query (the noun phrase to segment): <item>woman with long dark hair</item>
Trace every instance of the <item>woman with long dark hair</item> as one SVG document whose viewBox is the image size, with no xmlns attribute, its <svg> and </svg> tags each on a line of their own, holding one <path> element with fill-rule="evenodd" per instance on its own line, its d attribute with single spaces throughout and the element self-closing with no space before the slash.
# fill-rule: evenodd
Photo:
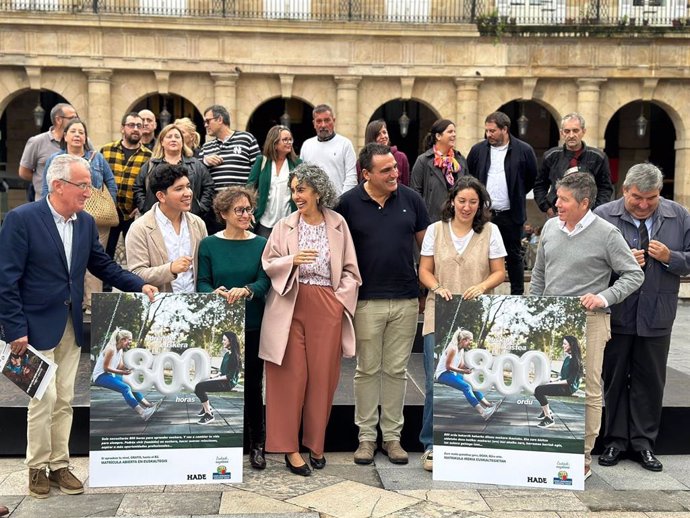
<svg viewBox="0 0 690 518">
<path fill-rule="evenodd" d="M 455 124 L 450 119 L 441 119 L 434 122 L 425 138 L 424 143 L 427 150 L 418 157 L 412 169 L 410 187 L 419 193 L 424 200 L 432 223 L 441 219 L 441 212 L 443 204 L 446 200 L 448 191 L 452 189 L 458 179 L 463 176 L 469 174 L 466 159 L 459 151 L 455 150 L 456 134 Z"/>
<path fill-rule="evenodd" d="M 222 345 L 224 353 L 218 373 L 207 380 L 197 383 L 194 390 L 202 405 L 198 415 L 199 419 L 198 424 L 207 424 L 215 420 L 210 404 L 207 392 L 229 392 L 237 385 L 242 364 L 241 359 L 241 353 L 238 339 L 235 333 L 231 332 L 224 332 L 222 338 Z"/>
<path fill-rule="evenodd" d="M 581 351 L 578 340 L 574 336 L 566 335 L 563 339 L 563 349 L 565 356 L 558 379 L 549 383 L 537 386 L 534 393 L 535 398 L 537 399 L 542 408 L 542 412 L 539 417 L 540 421 L 537 426 L 541 428 L 549 428 L 555 424 L 554 414 L 550 411 L 547 395 L 554 396 L 570 396 L 579 389 L 580 382 L 583 375 L 583 364 Z"/>
<path fill-rule="evenodd" d="M 423 467 L 428 470 L 432 469 L 433 427 L 433 398 L 435 330 L 435 307 L 436 295 L 450 301 L 452 294 L 461 294 L 466 300 L 488 293 L 505 280 L 505 268 L 504 259 L 506 253 L 499 229 L 490 222 L 490 196 L 482 184 L 473 176 L 461 176 L 448 194 L 441 215 L 441 220 L 428 227 L 422 245 L 419 269 L 419 281 L 429 289 L 425 307 L 423 328 L 424 362 L 426 379 L 423 423 L 420 439 L 424 446 Z"/>
</svg>

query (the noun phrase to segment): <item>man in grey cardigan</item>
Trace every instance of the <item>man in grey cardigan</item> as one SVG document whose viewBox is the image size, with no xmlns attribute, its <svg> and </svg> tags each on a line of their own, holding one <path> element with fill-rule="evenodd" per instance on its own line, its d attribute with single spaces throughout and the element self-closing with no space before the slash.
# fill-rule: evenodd
<svg viewBox="0 0 690 518">
<path fill-rule="evenodd" d="M 577 296 L 587 311 L 586 330 L 587 347 L 585 364 L 586 376 L 585 451 L 585 479 L 590 476 L 591 452 L 600 428 L 602 401 L 601 376 L 605 344 L 610 337 L 610 306 L 618 304 L 640 287 L 644 280 L 644 274 L 625 240 L 617 228 L 591 212 L 591 208 L 596 198 L 596 186 L 593 176 L 588 173 L 571 173 L 558 182 L 556 207 L 559 217 L 548 220 L 543 228 L 532 275 L 530 294 L 550 296 Z M 612 272 L 619 277 L 609 286 Z M 545 416 L 544 420 L 552 420 L 554 416 Z"/>
</svg>

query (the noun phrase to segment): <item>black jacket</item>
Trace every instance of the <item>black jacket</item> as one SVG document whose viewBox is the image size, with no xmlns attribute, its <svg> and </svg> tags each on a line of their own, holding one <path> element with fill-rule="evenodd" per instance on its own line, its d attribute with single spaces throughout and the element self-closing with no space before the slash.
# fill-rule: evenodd
<svg viewBox="0 0 690 518">
<path fill-rule="evenodd" d="M 448 197 L 449 186 L 440 168 L 434 166 L 434 152 L 432 147 L 418 157 L 412 169 L 410 179 L 410 183 L 409 187 L 421 195 L 425 203 L 431 223 L 435 222 L 441 219 L 442 208 Z M 454 155 L 460 166 L 458 173 L 458 177 L 468 174 L 468 169 L 466 160 L 459 151 L 455 150 Z"/>
<path fill-rule="evenodd" d="M 522 225 L 526 220 L 526 195 L 533 188 L 537 170 L 536 156 L 532 147 L 525 142 L 511 135 L 505 160 L 504 167 L 506 177 L 510 207 L 509 213 L 514 223 Z M 472 146 L 467 158 L 469 173 L 477 178 L 486 186 L 490 164 L 490 145 L 486 139 Z"/>
<path fill-rule="evenodd" d="M 215 192 L 213 180 L 206 166 L 198 159 L 191 157 L 183 157 L 183 164 L 187 169 L 193 195 L 191 212 L 202 218 L 211 213 Z M 142 214 L 148 211 L 157 201 L 155 194 L 148 189 L 147 177 L 150 171 L 163 161 L 162 159 L 152 159 L 142 166 L 134 184 L 133 190 L 135 205 Z"/>
<path fill-rule="evenodd" d="M 575 153 L 569 150 L 564 146 L 552 148 L 545 152 L 540 170 L 534 185 L 534 192 L 535 200 L 541 210 L 545 212 L 550 208 L 554 208 L 556 199 L 556 182 L 561 179 L 570 168 L 569 164 Z M 588 146 L 582 141 L 583 149 L 577 160 L 577 171 L 582 172 L 590 172 L 594 177 L 597 189 L 597 193 L 594 208 L 610 201 L 613 194 L 613 186 L 611 182 L 608 158 L 602 150 Z"/>
</svg>

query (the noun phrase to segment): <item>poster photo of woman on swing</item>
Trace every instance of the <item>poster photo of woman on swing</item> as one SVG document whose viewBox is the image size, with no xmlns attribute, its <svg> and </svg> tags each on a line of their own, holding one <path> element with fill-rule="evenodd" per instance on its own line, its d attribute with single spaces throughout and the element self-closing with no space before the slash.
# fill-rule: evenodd
<svg viewBox="0 0 690 518">
<path fill-rule="evenodd" d="M 437 300 L 433 417 L 434 443 L 434 480 L 441 480 L 574 490 L 584 490 L 584 431 L 585 401 L 584 393 L 585 315 L 577 297 L 528 297 L 491 295 L 468 300 L 456 295 L 450 300 Z"/>
<path fill-rule="evenodd" d="M 101 486 L 241 482 L 244 402 L 244 304 L 231 304 L 214 294 L 160 294 L 152 303 L 138 294 L 104 293 L 95 295 L 92 306 L 91 348 L 90 483 L 93 488 Z"/>
</svg>

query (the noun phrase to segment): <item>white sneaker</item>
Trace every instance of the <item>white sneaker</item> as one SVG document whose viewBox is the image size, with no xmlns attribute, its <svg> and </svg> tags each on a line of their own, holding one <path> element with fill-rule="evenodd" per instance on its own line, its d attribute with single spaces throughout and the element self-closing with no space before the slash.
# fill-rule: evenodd
<svg viewBox="0 0 690 518">
<path fill-rule="evenodd" d="M 215 418 L 213 414 L 207 413 L 196 422 L 199 424 L 204 425 L 209 423 L 215 420 Z"/>
<path fill-rule="evenodd" d="M 483 416 L 484 420 L 488 420 L 495 412 L 497 407 L 496 406 L 492 406 L 494 407 L 487 408 L 483 411 L 482 418 Z"/>
<path fill-rule="evenodd" d="M 537 425 L 538 427 L 543 428 L 549 428 L 555 425 L 555 420 L 552 418 L 547 416 L 543 419 Z"/>
<path fill-rule="evenodd" d="M 433 471 L 433 450 L 429 450 L 425 451 L 421 458 L 424 471 L 425 470 L 431 472 Z"/>
<path fill-rule="evenodd" d="M 146 408 L 141 415 L 141 416 L 144 421 L 148 421 L 155 412 L 156 411 L 156 407 L 149 407 L 151 408 Z"/>
</svg>

